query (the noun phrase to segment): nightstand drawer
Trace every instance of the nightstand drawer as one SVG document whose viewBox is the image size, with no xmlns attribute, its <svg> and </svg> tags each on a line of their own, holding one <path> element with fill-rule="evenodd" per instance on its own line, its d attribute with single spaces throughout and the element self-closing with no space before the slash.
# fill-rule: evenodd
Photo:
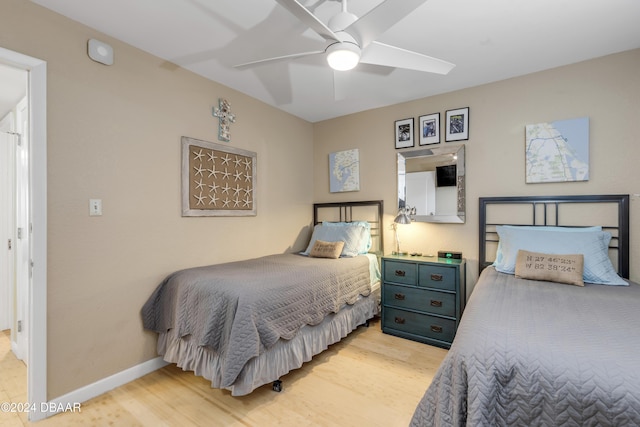
<svg viewBox="0 0 640 427">
<path fill-rule="evenodd" d="M 384 286 L 384 304 L 402 308 L 407 308 L 447 316 L 455 317 L 455 294 L 450 294 L 442 292 L 392 285 L 389 284 Z"/>
<path fill-rule="evenodd" d="M 452 342 L 455 333 L 456 321 L 452 320 L 387 307 L 385 307 L 383 318 L 384 325 L 389 328 L 415 335 L 436 339 L 441 341 Z"/>
<path fill-rule="evenodd" d="M 386 261 L 384 265 L 384 281 L 413 285 L 417 284 L 417 268 L 416 264 L 403 262 L 390 261 Z"/>
<path fill-rule="evenodd" d="M 456 269 L 449 267 L 424 264 L 418 265 L 418 275 L 419 279 L 418 282 L 419 286 L 429 287 L 456 291 Z"/>
</svg>

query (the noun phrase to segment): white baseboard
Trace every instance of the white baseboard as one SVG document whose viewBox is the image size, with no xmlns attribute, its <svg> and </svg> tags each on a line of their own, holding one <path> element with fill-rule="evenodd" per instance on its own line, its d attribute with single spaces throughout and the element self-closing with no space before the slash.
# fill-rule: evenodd
<svg viewBox="0 0 640 427">
<path fill-rule="evenodd" d="M 148 374 L 169 364 L 160 357 L 158 357 L 110 376 L 54 399 L 45 404 L 42 412 L 46 412 L 46 416 L 50 416 L 59 412 L 72 411 L 76 411 L 80 408 L 82 403 L 141 377 Z"/>
</svg>

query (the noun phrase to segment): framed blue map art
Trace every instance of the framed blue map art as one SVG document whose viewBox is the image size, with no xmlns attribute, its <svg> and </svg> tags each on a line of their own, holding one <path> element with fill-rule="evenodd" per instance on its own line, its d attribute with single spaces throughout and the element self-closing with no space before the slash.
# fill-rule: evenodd
<svg viewBox="0 0 640 427">
<path fill-rule="evenodd" d="M 359 191 L 359 149 L 349 150 L 331 153 L 329 155 L 329 166 L 330 188 L 330 192 L 340 192 Z"/>
<path fill-rule="evenodd" d="M 525 167 L 526 183 L 544 183 L 582 181 L 588 181 L 589 177 L 589 117 L 527 125 L 525 131 L 525 156 L 526 162 Z"/>
</svg>

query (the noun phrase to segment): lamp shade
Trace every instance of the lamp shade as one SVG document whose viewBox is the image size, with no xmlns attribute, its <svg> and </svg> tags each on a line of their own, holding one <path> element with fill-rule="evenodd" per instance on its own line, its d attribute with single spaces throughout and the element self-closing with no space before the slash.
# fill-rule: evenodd
<svg viewBox="0 0 640 427">
<path fill-rule="evenodd" d="M 403 212 L 401 212 L 395 217 L 394 222 L 394 223 L 401 224 L 411 224 L 412 221 L 411 220 L 409 216 Z"/>
</svg>

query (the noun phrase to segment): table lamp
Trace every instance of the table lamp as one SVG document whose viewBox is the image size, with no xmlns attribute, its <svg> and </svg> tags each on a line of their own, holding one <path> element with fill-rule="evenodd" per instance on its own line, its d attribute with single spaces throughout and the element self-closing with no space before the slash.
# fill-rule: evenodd
<svg viewBox="0 0 640 427">
<path fill-rule="evenodd" d="M 397 228 L 399 224 L 411 224 L 411 219 L 407 213 L 411 210 L 407 208 L 401 208 L 398 214 L 394 219 L 393 228 L 395 233 L 396 247 L 396 251 L 393 252 L 393 255 L 407 255 L 407 252 L 402 252 L 400 248 L 400 241 Z"/>
</svg>

